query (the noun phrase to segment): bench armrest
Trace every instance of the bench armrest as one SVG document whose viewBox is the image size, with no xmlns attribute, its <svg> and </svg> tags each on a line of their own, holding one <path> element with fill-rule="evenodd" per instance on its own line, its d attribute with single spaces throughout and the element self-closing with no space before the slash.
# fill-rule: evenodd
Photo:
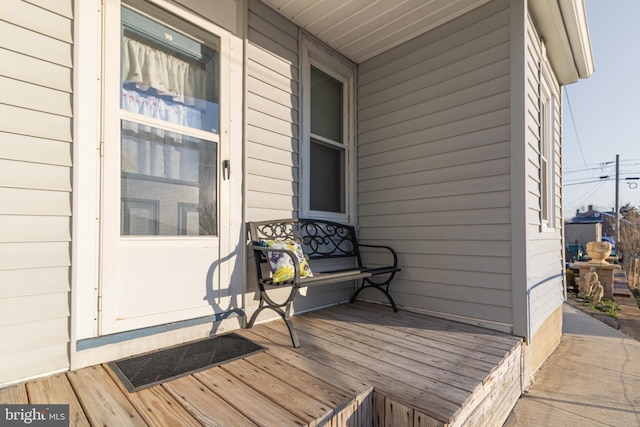
<svg viewBox="0 0 640 427">
<path fill-rule="evenodd" d="M 360 244 L 359 242 L 358 246 L 361 247 L 375 248 L 384 249 L 388 250 L 391 254 L 393 258 L 393 268 L 397 267 L 398 261 L 398 259 L 396 251 L 392 248 L 388 246 L 382 245 L 378 245 Z"/>
<path fill-rule="evenodd" d="M 297 284 L 301 283 L 300 282 L 301 267 L 296 255 L 294 252 L 287 249 L 278 249 L 252 244 L 250 246 L 254 251 L 258 251 L 262 252 L 267 259 L 267 263 L 269 263 L 269 252 L 278 252 L 286 254 L 293 262 L 295 273 L 294 278 L 286 281 L 276 283 L 273 285 L 279 285 L 286 284 L 290 282 Z M 261 273 L 259 270 L 258 273 L 261 277 Z"/>
</svg>

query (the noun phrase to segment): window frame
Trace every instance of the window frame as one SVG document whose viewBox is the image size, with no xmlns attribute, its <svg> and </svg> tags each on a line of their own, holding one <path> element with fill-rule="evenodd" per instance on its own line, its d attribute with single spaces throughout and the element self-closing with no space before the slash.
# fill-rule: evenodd
<svg viewBox="0 0 640 427">
<path fill-rule="evenodd" d="M 204 144 L 211 143 L 216 147 L 215 163 L 209 166 L 215 167 L 215 182 L 212 187 L 214 191 L 212 198 L 215 204 L 216 222 L 220 216 L 220 206 L 219 159 L 221 152 L 221 123 L 220 111 L 223 107 L 220 92 L 222 83 L 220 54 L 223 41 L 223 36 L 205 30 L 189 22 L 184 16 L 169 12 L 155 5 L 137 0 L 121 1 L 121 44 L 125 29 L 161 45 L 165 44 L 154 31 L 165 31 L 164 35 L 175 42 L 170 48 L 181 54 L 190 55 L 194 46 L 206 46 L 217 53 L 215 68 L 217 72 L 215 83 L 218 87 L 217 92 L 218 116 L 215 121 L 217 127 L 209 130 L 175 123 L 167 120 L 128 110 L 121 99 L 119 112 L 121 127 L 123 123 L 128 122 L 136 126 L 144 126 L 158 129 L 163 132 L 172 132 L 188 138 L 200 139 L 200 150 L 206 149 Z M 204 238 L 217 237 L 220 226 L 216 227 L 211 233 L 182 235 L 179 222 L 175 224 L 169 224 L 169 227 L 175 226 L 175 233 L 164 233 L 158 225 L 161 220 L 160 216 L 156 216 L 156 234 L 145 235 L 129 234 L 125 233 L 124 221 L 125 213 L 121 211 L 121 239 L 178 237 L 191 238 Z M 177 183 L 183 185 L 179 180 L 162 177 L 137 175 L 146 181 Z M 188 143 L 174 142 L 164 144 L 176 147 L 185 147 Z M 123 177 L 135 177 L 137 174 L 125 173 L 120 166 Z M 132 197 L 125 194 L 125 189 L 121 187 L 120 192 L 123 199 Z M 158 204 L 165 204 L 167 199 L 153 200 Z M 202 191 L 203 182 L 198 182 L 197 188 Z M 122 127 L 119 133 L 122 139 L 123 132 Z M 120 63 L 122 63 L 123 53 L 120 54 Z M 179 217 L 179 207 L 175 214 Z M 105 96 L 113 96 L 107 92 Z M 121 68 L 118 76 L 122 75 Z M 120 91 L 123 87 L 121 82 Z"/>
<path fill-rule="evenodd" d="M 121 121 L 129 121 L 139 124 L 162 129 L 168 129 L 187 136 L 218 144 L 218 155 L 216 169 L 220 168 L 220 160 L 228 158 L 230 115 L 230 99 L 229 94 L 231 65 L 228 58 L 230 46 L 230 31 L 204 19 L 198 19 L 178 6 L 162 1 L 147 2 L 143 0 L 112 0 L 108 12 L 103 15 L 103 23 L 102 68 L 103 72 L 102 89 L 101 131 L 102 207 L 102 243 L 105 247 L 104 252 L 106 257 L 114 243 L 108 242 L 116 238 L 110 237 L 114 230 L 120 230 L 121 215 L 116 215 L 110 210 L 112 194 L 121 195 L 120 180 L 121 169 L 120 148 L 105 147 L 105 141 L 112 145 L 114 141 L 120 141 L 121 132 L 120 125 Z M 113 52 L 120 52 L 122 16 L 120 12 L 122 6 L 139 11 L 143 14 L 152 14 L 155 19 L 178 32 L 182 32 L 181 25 L 186 22 L 193 27 L 193 32 L 188 36 L 194 39 L 202 38 L 203 43 L 215 36 L 219 54 L 219 112 L 217 132 L 208 131 L 176 124 L 126 110 L 121 106 L 120 93 L 121 55 L 114 56 Z M 118 237 L 124 241 L 146 241 L 152 245 L 154 241 L 219 239 L 218 235 L 204 236 L 167 235 L 161 234 L 152 236 L 124 235 Z M 221 179 L 221 171 L 217 171 L 216 194 L 218 223 L 222 225 L 227 219 L 226 209 L 220 206 L 221 195 L 226 192 L 229 182 Z"/>
<path fill-rule="evenodd" d="M 556 226 L 555 215 L 555 185 L 556 181 L 555 172 L 555 110 L 557 102 L 555 94 L 553 81 L 548 64 L 542 59 L 539 66 L 539 148 L 540 188 L 540 226 L 542 232 L 550 232 L 555 231 Z"/>
<path fill-rule="evenodd" d="M 356 201 L 356 196 L 355 121 L 355 88 L 356 70 L 354 64 L 330 51 L 303 33 L 301 37 L 301 111 L 300 169 L 300 192 L 299 211 L 302 217 L 310 217 L 348 223 L 355 223 Z M 311 200 L 310 195 L 311 137 L 324 144 L 344 150 L 344 182 L 343 194 L 344 212 L 335 212 L 312 210 L 310 206 Z M 341 82 L 343 86 L 343 144 L 337 144 L 320 136 L 311 133 L 311 103 L 310 99 L 311 83 L 311 66 L 312 66 Z"/>
</svg>

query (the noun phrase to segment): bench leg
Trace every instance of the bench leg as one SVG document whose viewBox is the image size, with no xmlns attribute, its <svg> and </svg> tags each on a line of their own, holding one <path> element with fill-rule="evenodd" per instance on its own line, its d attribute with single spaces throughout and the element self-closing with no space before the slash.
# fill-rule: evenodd
<svg viewBox="0 0 640 427">
<path fill-rule="evenodd" d="M 280 315 L 284 321 L 288 329 L 292 342 L 294 348 L 300 347 L 300 343 L 295 330 L 293 323 L 289 314 L 290 312 L 290 304 L 288 304 L 285 312 L 280 308 L 266 305 L 259 307 L 253 314 L 247 326 L 248 329 L 252 328 L 256 319 L 260 312 L 266 309 L 270 309 L 274 311 Z"/>
<path fill-rule="evenodd" d="M 283 314 L 283 319 L 285 322 L 289 331 L 290 336 L 292 341 L 293 347 L 296 348 L 300 347 L 300 343 L 294 326 L 289 314 L 290 312 L 290 304 L 291 306 L 290 302 L 287 306 L 286 310 Z"/>
<path fill-rule="evenodd" d="M 255 321 L 260 313 L 261 312 L 265 309 L 269 308 L 269 306 L 263 305 L 261 305 L 253 314 L 250 319 L 246 327 L 248 329 L 252 328 L 254 324 Z"/>
<path fill-rule="evenodd" d="M 383 288 L 384 284 L 380 285 L 370 282 L 366 284 L 363 279 L 363 284 L 359 287 L 350 300 L 350 303 L 354 303 L 359 293 L 364 289 L 369 288 L 373 288 L 378 290 L 384 294 L 388 300 L 394 312 L 398 312 L 398 310 L 393 299 L 388 291 L 388 282 L 386 285 L 387 289 Z"/>
<path fill-rule="evenodd" d="M 294 349 L 300 347 L 300 343 L 290 316 L 293 300 L 297 294 L 299 289 L 297 286 L 293 286 L 290 294 L 286 301 L 282 303 L 275 303 L 266 293 L 266 291 L 262 286 L 260 290 L 260 303 L 258 308 L 251 317 L 247 325 L 247 329 L 252 328 L 259 314 L 266 309 L 270 309 L 276 312 L 284 321 L 288 329 Z M 284 306 L 285 310 L 281 310 Z"/>
</svg>

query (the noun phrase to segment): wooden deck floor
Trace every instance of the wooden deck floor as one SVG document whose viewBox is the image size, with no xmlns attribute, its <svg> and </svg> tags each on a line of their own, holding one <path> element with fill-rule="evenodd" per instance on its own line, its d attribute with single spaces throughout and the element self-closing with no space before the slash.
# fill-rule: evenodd
<svg viewBox="0 0 640 427">
<path fill-rule="evenodd" d="M 71 404 L 71 426 L 255 426 L 426 426 L 495 425 L 505 419 L 520 394 L 521 339 L 515 337 L 467 325 L 402 311 L 394 313 L 386 307 L 363 303 L 336 306 L 293 318 L 303 347 L 293 350 L 284 323 L 275 321 L 237 332 L 266 347 L 268 351 L 129 394 L 106 364 L 41 379 L 0 390 L 0 403 Z"/>
</svg>

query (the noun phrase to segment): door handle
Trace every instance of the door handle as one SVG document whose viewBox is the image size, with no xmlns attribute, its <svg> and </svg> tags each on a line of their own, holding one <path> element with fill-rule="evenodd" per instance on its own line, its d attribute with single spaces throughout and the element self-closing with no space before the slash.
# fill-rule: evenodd
<svg viewBox="0 0 640 427">
<path fill-rule="evenodd" d="M 223 179 L 229 179 L 230 177 L 230 161 L 228 160 L 223 160 L 222 165 L 222 175 Z"/>
</svg>

